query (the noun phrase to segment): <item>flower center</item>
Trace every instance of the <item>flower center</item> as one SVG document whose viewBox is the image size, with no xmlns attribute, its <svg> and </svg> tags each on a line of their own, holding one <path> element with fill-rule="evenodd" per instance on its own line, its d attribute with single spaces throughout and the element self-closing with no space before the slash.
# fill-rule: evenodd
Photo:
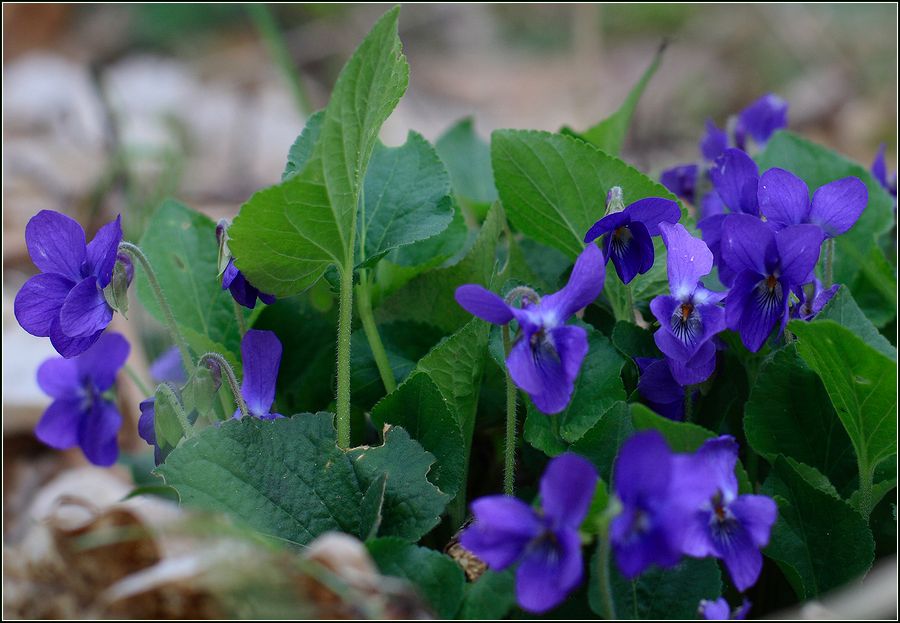
<svg viewBox="0 0 900 623">
<path fill-rule="evenodd" d="M 671 324 L 671 328 L 674 335 L 683 342 L 693 344 L 701 329 L 701 320 L 691 300 L 683 303 L 676 307 L 672 315 Z"/>
<path fill-rule="evenodd" d="M 766 286 L 770 291 L 774 290 L 778 282 L 776 277 L 772 273 L 765 279 Z"/>
<path fill-rule="evenodd" d="M 611 249 L 616 255 L 622 255 L 629 245 L 633 238 L 633 234 L 628 227 L 623 225 L 623 226 L 617 228 L 612 232 Z"/>
<path fill-rule="evenodd" d="M 769 274 L 766 278 L 759 282 L 756 293 L 758 305 L 762 308 L 763 313 L 770 313 L 778 306 L 782 303 L 783 296 L 783 288 L 781 283 L 775 274 Z"/>
</svg>

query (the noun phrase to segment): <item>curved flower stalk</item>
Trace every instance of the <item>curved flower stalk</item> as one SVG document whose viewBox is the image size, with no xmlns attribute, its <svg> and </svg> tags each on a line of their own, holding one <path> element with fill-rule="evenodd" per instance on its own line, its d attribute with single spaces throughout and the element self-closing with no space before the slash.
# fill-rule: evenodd
<svg viewBox="0 0 900 623">
<path fill-rule="evenodd" d="M 732 610 L 725 598 L 721 597 L 713 601 L 702 599 L 698 607 L 698 614 L 706 620 L 744 620 L 750 609 L 752 604 L 745 598 L 741 606 Z"/>
<path fill-rule="evenodd" d="M 455 298 L 462 307 L 477 317 L 497 325 L 504 325 L 515 319 L 519 325 L 519 332 L 507 356 L 506 362 L 510 375 L 517 386 L 528 393 L 537 408 L 545 414 L 559 413 L 568 405 L 581 364 L 588 350 L 587 332 L 581 327 L 565 324 L 571 316 L 594 301 L 602 290 L 605 270 L 602 252 L 595 245 L 589 244 L 576 261 L 568 283 L 562 290 L 537 300 L 523 299 L 521 308 L 512 307 L 499 296 L 478 285 L 463 285 L 456 290 Z"/>
<path fill-rule="evenodd" d="M 79 446 L 88 460 L 95 465 L 106 466 L 114 464 L 118 457 L 117 434 L 121 426 L 122 419 L 115 402 L 103 395 L 114 386 L 117 372 L 125 363 L 131 348 L 124 337 L 116 333 L 107 333 L 97 339 L 94 344 L 75 357 L 47 359 L 38 369 L 37 380 L 42 390 L 54 399 L 38 423 L 35 432 L 39 440 L 56 449 L 66 449 Z"/>
<path fill-rule="evenodd" d="M 667 249 L 667 268 L 671 295 L 656 296 L 649 307 L 661 325 L 654 335 L 655 344 L 665 355 L 675 381 L 681 385 L 697 384 L 707 379 L 715 369 L 716 346 L 714 340 L 715 335 L 725 329 L 724 310 L 717 304 L 725 297 L 725 293 L 712 292 L 701 285 L 700 279 L 711 272 L 713 264 L 713 255 L 703 241 L 690 235 L 683 225 L 662 223 L 660 231 Z"/>
<path fill-rule="evenodd" d="M 554 458 L 548 465 L 540 482 L 541 510 L 537 511 L 519 499 L 509 496 L 487 496 L 474 501 L 471 506 L 475 522 L 461 534 L 460 543 L 495 570 L 501 570 L 519 562 L 516 574 L 516 592 L 519 605 L 529 612 L 542 613 L 560 604 L 583 580 L 583 561 L 579 528 L 587 513 L 599 478 L 592 464 L 575 454 L 567 453 Z"/>
<path fill-rule="evenodd" d="M 48 337 L 58 353 L 67 358 L 83 353 L 95 343 L 112 320 L 113 310 L 102 292 L 110 283 L 117 258 L 118 247 L 122 237 L 121 216 L 101 227 L 92 241 L 87 245 L 84 230 L 74 219 L 54 211 L 42 210 L 28 221 L 25 231 L 26 244 L 32 261 L 42 272 L 28 280 L 17 294 L 14 305 L 14 313 L 19 323 L 28 333 L 40 337 Z"/>
<path fill-rule="evenodd" d="M 603 244 L 605 261 L 611 259 L 618 275 L 623 283 L 628 284 L 639 274 L 647 273 L 653 265 L 655 257 L 652 237 L 660 234 L 660 224 L 664 222 L 675 223 L 679 220 L 681 213 L 677 203 L 671 200 L 660 198 L 645 198 L 632 203 L 620 211 L 610 213 L 593 225 L 585 235 L 584 242 L 589 243 L 605 235 Z"/>
</svg>

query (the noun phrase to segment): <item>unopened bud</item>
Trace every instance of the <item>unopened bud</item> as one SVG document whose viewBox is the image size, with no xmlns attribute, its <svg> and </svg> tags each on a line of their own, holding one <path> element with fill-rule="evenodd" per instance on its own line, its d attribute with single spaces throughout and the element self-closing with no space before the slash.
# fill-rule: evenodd
<svg viewBox="0 0 900 623">
<path fill-rule="evenodd" d="M 608 191 L 606 199 L 606 213 L 607 215 L 623 211 L 625 207 L 622 188 L 618 186 L 614 186 Z"/>
<path fill-rule="evenodd" d="M 127 253 L 119 252 L 115 263 L 111 280 L 103 292 L 105 298 L 110 307 L 127 318 L 128 304 L 128 298 L 127 291 L 134 277 L 134 268 L 131 256 Z"/>
<path fill-rule="evenodd" d="M 227 242 L 228 238 L 227 231 L 229 224 L 226 219 L 220 219 L 216 226 L 216 236 L 218 244 L 218 256 L 217 261 L 218 275 L 221 276 L 228 266 L 231 256 Z"/>
</svg>

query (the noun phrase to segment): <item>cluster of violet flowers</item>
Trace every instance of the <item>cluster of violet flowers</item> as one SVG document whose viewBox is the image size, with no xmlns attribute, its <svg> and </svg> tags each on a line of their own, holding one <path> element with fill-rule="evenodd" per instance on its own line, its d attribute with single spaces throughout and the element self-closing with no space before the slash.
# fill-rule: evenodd
<svg viewBox="0 0 900 623">
<path fill-rule="evenodd" d="M 14 314 L 21 327 L 29 334 L 48 338 L 61 357 L 48 358 L 38 369 L 38 385 L 53 400 L 36 426 L 35 434 L 44 444 L 57 449 L 79 447 L 92 464 L 107 466 L 114 464 L 120 455 L 117 438 L 123 419 L 112 393 L 117 374 L 125 366 L 131 347 L 123 335 L 107 330 L 116 311 L 115 304 L 126 296 L 134 275 L 132 254 L 142 252 L 123 240 L 120 216 L 101 227 L 89 244 L 81 224 L 66 215 L 44 209 L 29 220 L 25 230 L 26 247 L 33 262 L 41 272 L 27 280 L 15 297 Z M 282 348 L 274 332 L 251 330 L 244 335 L 241 345 L 244 375 L 240 393 L 248 414 L 263 420 L 282 416 L 271 413 Z M 254 288 L 236 268 L 233 259 L 228 256 L 221 287 L 229 290 L 236 303 L 253 309 L 257 298 L 270 305 L 275 298 Z M 173 385 L 188 381 L 178 346 L 167 351 L 150 366 L 155 381 Z M 155 434 L 155 399 L 152 395 L 140 403 L 139 436 L 154 448 L 157 464 L 163 456 Z M 220 251 L 224 246 L 224 226 L 217 228 Z M 114 280 L 114 271 L 121 270 L 123 281 Z"/>
</svg>

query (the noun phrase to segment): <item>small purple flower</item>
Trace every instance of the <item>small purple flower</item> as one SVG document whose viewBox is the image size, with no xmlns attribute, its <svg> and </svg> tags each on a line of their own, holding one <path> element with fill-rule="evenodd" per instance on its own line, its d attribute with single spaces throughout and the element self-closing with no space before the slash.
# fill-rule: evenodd
<svg viewBox="0 0 900 623">
<path fill-rule="evenodd" d="M 729 142 L 727 133 L 723 130 L 717 127 L 711 119 L 707 119 L 705 125 L 706 131 L 699 145 L 701 153 L 706 161 L 713 162 L 729 147 Z"/>
<path fill-rule="evenodd" d="M 559 413 L 568 405 L 574 390 L 574 383 L 588 349 L 587 333 L 583 328 L 564 324 L 574 313 L 592 303 L 602 290 L 605 270 L 603 254 L 595 244 L 589 244 L 576 261 L 568 283 L 562 290 L 535 301 L 524 299 L 522 308 L 511 307 L 499 296 L 478 285 L 465 285 L 458 288 L 455 294 L 456 301 L 471 314 L 494 324 L 503 325 L 514 319 L 519 323 L 519 332 L 506 361 L 509 372 L 516 385 L 529 394 L 536 407 L 545 414 Z"/>
<path fill-rule="evenodd" d="M 42 442 L 54 448 L 65 449 L 80 446 L 87 459 L 95 465 L 106 466 L 112 465 L 118 457 L 117 434 L 121 426 L 122 418 L 114 402 L 102 395 L 114 385 L 117 372 L 124 364 L 131 349 L 124 337 L 116 333 L 107 333 L 79 355 L 71 358 L 53 358 L 46 361 L 38 368 L 37 381 L 42 390 L 54 399 L 37 424 L 35 434 Z"/>
<path fill-rule="evenodd" d="M 803 320 L 810 321 L 819 313 L 835 294 L 841 285 L 836 283 L 827 289 L 824 288 L 822 282 L 815 278 L 813 281 L 795 289 L 794 290 L 800 300 L 792 306 L 790 316 L 793 318 L 799 318 Z"/>
<path fill-rule="evenodd" d="M 887 167 L 885 159 L 885 145 L 881 144 L 874 160 L 871 166 L 871 172 L 883 188 L 889 192 L 896 201 L 897 195 L 897 175 L 896 171 L 889 176 L 887 171 Z"/>
<path fill-rule="evenodd" d="M 699 280 L 713 269 L 713 255 L 703 241 L 690 235 L 682 224 L 661 223 L 660 231 L 667 249 L 667 267 L 671 295 L 656 296 L 651 302 L 650 309 L 660 323 L 660 327 L 654 334 L 655 343 L 666 357 L 675 381 L 681 385 L 690 385 L 702 382 L 711 375 L 715 367 L 716 346 L 712 338 L 725 329 L 724 310 L 717 304 L 724 298 L 724 294 L 710 291 L 703 287 Z"/>
<path fill-rule="evenodd" d="M 645 198 L 628 205 L 624 210 L 611 213 L 595 223 L 584 236 L 584 242 L 591 242 L 605 234 L 604 255 L 606 260 L 612 259 L 616 271 L 623 283 L 627 284 L 638 274 L 646 273 L 653 265 L 655 258 L 652 237 L 660 234 L 659 227 L 661 222 L 677 223 L 681 214 L 678 204 L 671 200 L 660 198 Z"/>
<path fill-rule="evenodd" d="M 165 351 L 156 359 L 150 364 L 150 375 L 156 383 L 171 382 L 181 385 L 187 381 L 187 376 L 178 347 L 172 346 Z"/>
<path fill-rule="evenodd" d="M 156 466 L 161 463 L 163 458 L 161 449 L 157 443 L 155 429 L 155 397 L 150 397 L 139 403 L 140 415 L 138 423 L 138 434 L 147 444 L 154 447 L 154 458 Z"/>
<path fill-rule="evenodd" d="M 661 174 L 660 179 L 660 183 L 677 196 L 694 205 L 695 197 L 699 166 L 695 164 L 686 164 L 677 166 L 664 170 Z"/>
<path fill-rule="evenodd" d="M 673 495 L 671 488 L 675 458 L 661 434 L 655 431 L 647 431 L 633 436 L 622 445 L 614 466 L 613 477 L 613 488 L 622 505 L 622 510 L 610 523 L 610 540 L 618 567 L 625 578 L 634 579 L 653 563 L 665 568 L 676 565 L 682 557 L 681 541 L 685 512 L 678 503 L 679 496 Z"/>
<path fill-rule="evenodd" d="M 269 420 L 285 417 L 280 414 L 270 412 L 275 398 L 276 384 L 282 353 L 282 346 L 274 332 L 250 329 L 244 336 L 241 343 L 243 374 L 241 393 L 247 405 L 250 415 L 263 420 Z M 241 415 L 239 410 L 233 415 L 238 419 Z"/>
<path fill-rule="evenodd" d="M 701 600 L 698 609 L 698 614 L 707 620 L 744 620 L 752 604 L 745 599 L 740 607 L 732 611 L 729 605 L 725 599 L 721 597 L 713 601 L 705 600 Z"/>
<path fill-rule="evenodd" d="M 86 244 L 84 230 L 76 221 L 58 212 L 43 209 L 26 224 L 25 237 L 28 250 L 33 262 L 42 272 L 27 281 L 15 297 L 14 312 L 19 323 L 28 333 L 40 337 L 49 337 L 55 349 L 64 357 L 73 357 L 83 352 L 96 342 L 113 317 L 113 310 L 104 297 L 103 290 L 111 281 L 122 236 L 120 217 L 102 227 L 90 243 Z"/>
<path fill-rule="evenodd" d="M 782 330 L 788 318 L 789 291 L 814 279 L 813 270 L 818 260 L 823 239 L 823 230 L 814 225 L 791 225 L 777 232 L 758 218 L 745 214 L 731 214 L 726 217 L 722 226 L 722 257 L 724 262 L 736 275 L 726 301 L 725 312 L 726 323 L 729 328 L 739 332 L 744 345 L 753 353 L 759 350 L 776 325 Z"/>
<path fill-rule="evenodd" d="M 673 378 L 669 365 L 665 359 L 659 359 L 636 357 L 635 362 L 638 367 L 640 374 L 637 386 L 637 390 L 648 406 L 659 414 L 669 419 L 682 422 L 685 418 L 684 402 L 685 389 Z"/>
<path fill-rule="evenodd" d="M 674 472 L 675 486 L 681 496 L 695 508 L 682 528 L 683 534 L 682 546 L 684 554 L 700 558 L 712 556 L 723 560 L 736 588 L 742 593 L 756 583 L 762 567 L 762 555 L 760 550 L 768 544 L 771 529 L 777 517 L 777 506 L 771 498 L 758 495 L 738 495 L 738 485 L 735 470 L 738 454 L 738 445 L 732 436 L 725 435 L 705 442 L 693 455 L 678 455 Z"/>
<path fill-rule="evenodd" d="M 746 148 L 746 136 L 750 136 L 759 147 L 764 146 L 774 132 L 787 126 L 788 103 L 776 95 L 770 93 L 761 97 L 750 104 L 739 113 L 735 129 L 735 145 L 742 150 Z"/>
<path fill-rule="evenodd" d="M 589 462 L 575 454 L 566 453 L 552 459 L 540 481 L 541 512 L 513 497 L 497 495 L 479 498 L 470 505 L 476 521 L 460 535 L 460 543 L 486 563 L 492 570 L 502 570 L 520 560 L 516 575 L 517 601 L 522 608 L 533 613 L 545 612 L 557 606 L 583 580 L 583 563 L 579 527 L 587 514 L 598 479 L 596 471 Z"/>
<path fill-rule="evenodd" d="M 230 259 L 222 276 L 222 289 L 229 289 L 234 300 L 244 307 L 251 309 L 255 307 L 257 298 L 267 305 L 273 304 L 276 300 L 274 296 L 263 292 L 254 287 L 236 267 L 233 258 Z"/>
<path fill-rule="evenodd" d="M 818 188 L 810 201 L 808 188 L 804 181 L 784 169 L 774 168 L 765 172 L 759 180 L 758 199 L 760 211 L 774 229 L 806 223 L 819 226 L 829 239 L 851 230 L 868 203 L 868 191 L 862 181 L 855 177 L 848 177 L 831 182 Z"/>
</svg>

